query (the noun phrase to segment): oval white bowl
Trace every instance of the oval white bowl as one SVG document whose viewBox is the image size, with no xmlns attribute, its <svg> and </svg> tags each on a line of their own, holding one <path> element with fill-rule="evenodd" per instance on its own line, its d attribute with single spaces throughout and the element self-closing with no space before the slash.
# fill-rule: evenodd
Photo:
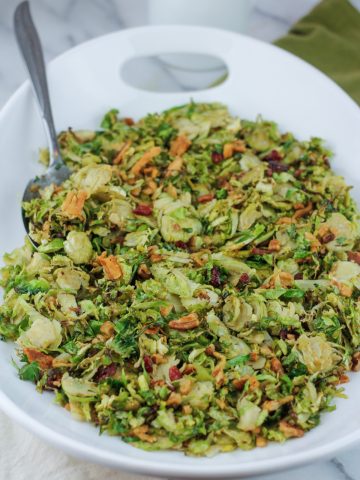
<svg viewBox="0 0 360 480">
<path fill-rule="evenodd" d="M 244 36 L 219 30 L 199 27 L 164 26 L 130 29 L 102 37 L 74 48 L 51 62 L 48 70 L 51 95 L 57 128 L 97 128 L 104 112 L 113 107 L 119 108 L 123 115 L 138 118 L 145 114 L 187 102 L 192 98 L 196 101 L 220 101 L 229 106 L 231 112 L 243 118 L 253 119 L 259 114 L 268 119 L 278 122 L 282 130 L 290 130 L 303 140 L 312 136 L 323 137 L 334 152 L 333 167 L 354 187 L 353 196 L 360 200 L 360 170 L 358 163 L 360 148 L 360 109 L 338 86 L 314 68 L 290 54 L 275 47 Z M 74 421 L 67 411 L 55 405 L 51 393 L 38 394 L 32 384 L 20 381 L 10 361 L 14 351 L 13 345 L 0 342 L 0 407 L 12 418 L 43 439 L 75 456 L 116 468 L 144 474 L 178 478 L 232 478 L 258 474 L 291 467 L 330 455 L 360 438 L 360 417 L 358 413 L 358 404 L 360 396 L 360 375 L 351 375 L 351 382 L 345 387 L 350 399 L 337 401 L 337 411 L 322 416 L 320 426 L 299 439 L 246 452 L 240 450 L 210 458 L 192 458 L 177 452 L 143 452 L 124 443 L 118 438 L 98 435 L 97 429 L 90 425 Z M 30 86 L 27 81 L 10 99 L 0 114 L 0 252 L 10 251 L 23 243 L 24 233 L 20 212 L 20 202 L 27 180 L 42 171 L 36 160 L 39 147 L 45 146 L 45 138 Z M 120 78 L 120 69 L 126 59 L 136 56 L 170 53 L 178 51 L 217 55 L 227 63 L 230 74 L 228 79 L 219 86 L 205 91 L 166 94 L 140 91 L 126 85 Z"/>
</svg>

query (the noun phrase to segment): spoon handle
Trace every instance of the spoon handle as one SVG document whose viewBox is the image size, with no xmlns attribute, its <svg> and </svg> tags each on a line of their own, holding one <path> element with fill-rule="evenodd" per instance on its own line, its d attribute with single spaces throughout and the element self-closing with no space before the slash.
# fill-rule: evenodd
<svg viewBox="0 0 360 480">
<path fill-rule="evenodd" d="M 46 75 L 46 71 L 41 43 L 35 26 L 32 19 L 28 0 L 18 5 L 15 11 L 14 18 L 14 26 L 17 42 L 21 52 L 30 76 L 31 82 L 37 98 L 47 137 L 50 153 L 50 167 L 55 167 L 59 168 L 63 163 L 59 150 L 58 142 L 52 114 Z"/>
</svg>

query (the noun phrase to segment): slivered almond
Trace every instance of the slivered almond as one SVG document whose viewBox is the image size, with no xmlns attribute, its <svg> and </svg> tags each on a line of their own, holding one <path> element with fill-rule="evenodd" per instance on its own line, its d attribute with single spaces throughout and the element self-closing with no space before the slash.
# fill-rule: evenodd
<svg viewBox="0 0 360 480">
<path fill-rule="evenodd" d="M 114 165 L 119 164 L 122 162 L 126 153 L 130 147 L 132 142 L 129 140 L 125 142 L 116 155 L 113 161 L 113 163 Z"/>
<path fill-rule="evenodd" d="M 151 162 L 153 158 L 159 155 L 161 151 L 161 147 L 153 147 L 143 154 L 143 155 L 135 164 L 131 169 L 131 173 L 136 176 L 138 176 L 146 165 Z"/>
<path fill-rule="evenodd" d="M 183 160 L 181 156 L 177 156 L 174 160 L 171 161 L 167 168 L 167 170 L 165 176 L 165 177 L 169 177 L 177 174 L 181 169 L 183 164 Z"/>
<path fill-rule="evenodd" d="M 178 330 L 187 330 L 191 329 L 196 328 L 200 325 L 200 322 L 197 314 L 195 313 L 191 313 L 187 315 L 179 318 L 175 320 L 171 320 L 168 324 L 170 328 Z"/>
<path fill-rule="evenodd" d="M 188 149 L 191 145 L 191 141 L 185 136 L 181 135 L 177 137 L 171 142 L 170 151 L 170 155 L 175 156 L 182 156 Z"/>
<path fill-rule="evenodd" d="M 269 400 L 265 401 L 262 405 L 262 408 L 270 412 L 274 411 L 281 407 L 283 405 L 289 403 L 294 399 L 293 395 L 289 395 L 277 400 Z"/>
<path fill-rule="evenodd" d="M 86 200 L 88 196 L 87 192 L 83 191 L 69 191 L 61 207 L 62 212 L 70 218 L 83 218 L 83 208 Z"/>
<path fill-rule="evenodd" d="M 97 257 L 97 261 L 103 268 L 105 275 L 105 277 L 109 280 L 116 280 L 120 279 L 123 275 L 123 273 L 122 269 L 117 260 L 116 256 L 111 255 L 108 257 L 106 256 L 106 252 L 104 252 L 99 256 Z"/>
</svg>

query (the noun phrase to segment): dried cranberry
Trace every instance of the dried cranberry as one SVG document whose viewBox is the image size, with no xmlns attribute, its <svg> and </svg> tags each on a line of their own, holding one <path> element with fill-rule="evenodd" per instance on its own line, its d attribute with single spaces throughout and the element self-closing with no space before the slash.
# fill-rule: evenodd
<svg viewBox="0 0 360 480">
<path fill-rule="evenodd" d="M 299 272 L 295 274 L 294 277 L 295 280 L 299 280 L 303 279 L 303 274 L 300 272 Z"/>
<path fill-rule="evenodd" d="M 179 369 L 175 366 L 173 366 L 169 368 L 169 377 L 171 381 L 174 381 L 179 379 L 182 378 L 182 374 Z"/>
<path fill-rule="evenodd" d="M 105 366 L 101 366 L 99 367 L 97 372 L 94 377 L 95 381 L 99 381 L 104 379 L 108 377 L 112 377 L 116 372 L 117 366 L 114 362 L 109 365 Z"/>
<path fill-rule="evenodd" d="M 285 340 L 287 338 L 288 330 L 286 329 L 281 329 L 279 333 L 280 338 L 283 340 Z"/>
<path fill-rule="evenodd" d="M 298 178 L 302 175 L 303 171 L 303 170 L 299 168 L 300 169 L 295 170 L 294 175 L 297 179 Z"/>
<path fill-rule="evenodd" d="M 215 151 L 213 151 L 211 157 L 214 164 L 218 164 L 223 161 L 224 157 L 223 154 Z"/>
<path fill-rule="evenodd" d="M 240 275 L 239 282 L 241 285 L 245 285 L 249 283 L 250 281 L 250 276 L 246 273 L 244 273 Z"/>
<path fill-rule="evenodd" d="M 211 275 L 210 284 L 216 288 L 221 286 L 220 271 L 218 268 L 219 267 L 214 266 L 211 271 Z"/>
<path fill-rule="evenodd" d="M 187 250 L 188 246 L 187 243 L 186 243 L 182 241 L 176 241 L 175 243 L 176 247 L 181 248 L 179 249 Z"/>
<path fill-rule="evenodd" d="M 267 156 L 265 156 L 263 160 L 268 161 L 281 161 L 282 159 L 282 157 L 280 153 L 276 150 L 272 150 Z"/>
<path fill-rule="evenodd" d="M 131 126 L 135 124 L 133 123 L 135 123 L 133 119 L 129 117 L 125 117 L 123 120 L 124 122 L 127 126 Z"/>
<path fill-rule="evenodd" d="M 205 194 L 198 197 L 198 202 L 201 203 L 206 203 L 214 199 L 214 194 L 210 193 L 209 194 Z"/>
<path fill-rule="evenodd" d="M 144 355 L 143 360 L 144 358 L 144 367 L 147 373 L 152 373 L 153 369 L 153 362 L 150 356 L 148 355 Z"/>
<path fill-rule="evenodd" d="M 271 168 L 267 168 L 265 172 L 266 174 L 266 176 L 271 177 L 273 173 L 273 170 Z"/>
<path fill-rule="evenodd" d="M 152 207 L 151 207 L 147 205 L 138 205 L 134 210 L 133 208 L 133 213 L 137 215 L 150 216 L 152 213 Z"/>
<path fill-rule="evenodd" d="M 321 238 L 321 242 L 324 244 L 328 243 L 334 240 L 335 238 L 335 237 L 334 233 L 330 232 L 326 234 Z"/>
<path fill-rule="evenodd" d="M 288 170 L 289 168 L 289 166 L 285 164 L 278 161 L 270 161 L 268 163 L 270 169 L 274 172 L 283 172 Z"/>
</svg>

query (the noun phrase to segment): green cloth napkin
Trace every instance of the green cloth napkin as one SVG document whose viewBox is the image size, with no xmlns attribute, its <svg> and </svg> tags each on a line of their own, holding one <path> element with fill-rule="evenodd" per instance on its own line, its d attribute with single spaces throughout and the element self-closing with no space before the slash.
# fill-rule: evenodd
<svg viewBox="0 0 360 480">
<path fill-rule="evenodd" d="M 360 13 L 346 0 L 322 0 L 313 10 L 294 25 L 290 30 L 287 35 L 274 42 L 278 46 L 289 51 L 315 66 L 329 76 L 337 83 L 360 105 Z"/>
</svg>

